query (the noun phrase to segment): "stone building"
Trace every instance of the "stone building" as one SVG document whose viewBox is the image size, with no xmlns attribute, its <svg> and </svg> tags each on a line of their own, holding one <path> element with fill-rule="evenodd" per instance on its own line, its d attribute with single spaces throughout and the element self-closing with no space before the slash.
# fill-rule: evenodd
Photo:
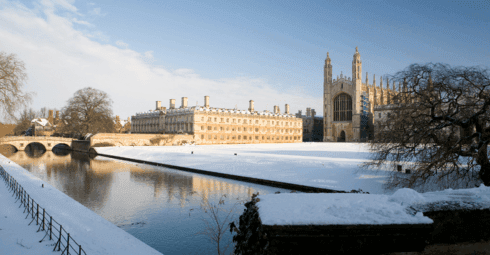
<svg viewBox="0 0 490 255">
<path fill-rule="evenodd" d="M 303 138 L 302 138 L 304 142 L 319 142 L 323 141 L 323 117 L 316 116 L 316 112 L 315 110 L 310 108 L 306 108 L 306 115 L 302 115 L 302 111 L 300 109 L 296 115 L 297 118 L 302 118 L 303 120 Z"/>
<path fill-rule="evenodd" d="M 387 78 L 386 88 L 383 87 L 383 80 L 381 76 L 379 86 L 377 86 L 375 76 L 373 76 L 373 81 L 370 85 L 367 72 L 364 84 L 362 81 L 362 62 L 357 46 L 356 51 L 353 57 L 352 66 L 352 77 L 344 77 L 342 73 L 333 80 L 331 60 L 328 53 L 325 61 L 324 72 L 324 107 L 323 130 L 323 141 L 353 141 L 357 142 L 364 141 L 371 138 L 374 130 L 373 115 L 375 106 L 389 104 L 391 99 L 395 94 L 395 83 L 393 83 L 393 89 L 389 89 L 389 81 Z"/>
<path fill-rule="evenodd" d="M 302 119 L 298 118 L 294 115 L 289 113 L 289 105 L 286 104 L 284 113 L 281 113 L 278 106 L 274 106 L 274 112 L 264 111 L 260 112 L 255 110 L 253 100 L 250 100 L 248 110 L 242 110 L 210 107 L 209 100 L 209 96 L 205 96 L 205 102 L 204 106 L 197 106 L 189 107 L 187 104 L 187 98 L 183 96 L 181 106 L 176 108 L 175 103 L 175 99 L 170 99 L 170 105 L 168 110 L 160 106 L 160 101 L 157 101 L 157 109 L 132 116 L 132 120 L 131 133 L 138 133 L 183 134 L 192 134 L 200 144 L 234 144 L 238 143 L 242 144 L 251 143 L 289 143 L 302 141 Z"/>
<path fill-rule="evenodd" d="M 156 101 L 156 106 L 155 110 L 150 110 L 146 112 L 141 112 L 131 117 L 130 123 L 131 127 L 131 133 L 165 133 L 165 121 L 166 107 L 161 107 L 161 101 Z M 175 99 L 173 103 L 175 106 Z"/>
</svg>

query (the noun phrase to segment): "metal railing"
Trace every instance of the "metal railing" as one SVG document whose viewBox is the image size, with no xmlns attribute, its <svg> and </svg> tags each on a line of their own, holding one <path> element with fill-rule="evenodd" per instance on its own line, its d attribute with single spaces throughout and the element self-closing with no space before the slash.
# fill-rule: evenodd
<svg viewBox="0 0 490 255">
<path fill-rule="evenodd" d="M 6 172 L 4 168 L 0 165 L 0 173 L 8 187 L 9 191 L 13 192 L 13 196 L 18 199 L 15 202 L 20 201 L 19 209 L 23 205 L 25 209 L 23 213 L 27 213 L 26 220 L 30 215 L 32 218 L 30 225 L 35 221 L 37 226 L 39 225 L 37 232 L 42 231 L 46 232 L 45 236 L 38 242 L 42 242 L 45 238 L 49 236 L 49 240 L 57 240 L 53 251 L 62 251 L 62 255 L 66 254 L 67 255 L 71 254 L 86 255 L 85 251 L 82 248 L 63 228 L 49 213 L 31 198 L 29 194 L 24 189 L 10 174 Z"/>
</svg>

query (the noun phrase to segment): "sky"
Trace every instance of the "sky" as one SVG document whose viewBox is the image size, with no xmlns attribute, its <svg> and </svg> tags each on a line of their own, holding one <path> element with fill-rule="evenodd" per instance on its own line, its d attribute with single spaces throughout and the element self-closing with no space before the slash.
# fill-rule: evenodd
<svg viewBox="0 0 490 255">
<path fill-rule="evenodd" d="M 375 73 L 377 85 L 380 77 L 396 73 L 414 63 L 440 62 L 455 66 L 479 66 L 490 69 L 490 1 L 375 1 L 143 1 L 104 0 L 100 1 L 50 0 L 22 1 L 0 0 L 0 51 L 16 54 L 25 64 L 28 77 L 24 90 L 36 93 L 30 106 L 37 111 L 42 107 L 62 109 L 77 90 L 90 87 L 106 92 L 113 101 L 113 113 L 123 119 L 155 108 L 155 101 L 162 101 L 162 106 L 169 107 L 169 99 L 176 99 L 176 105 L 181 106 L 181 97 L 188 97 L 189 106 L 204 105 L 204 96 L 210 96 L 210 107 L 247 109 L 249 100 L 254 100 L 256 110 L 271 110 L 277 104 L 283 112 L 288 103 L 293 114 L 302 109 L 304 115 L 307 107 L 316 109 L 317 115 L 323 116 L 323 70 L 327 51 L 331 58 L 334 78 L 342 73 L 350 78 L 353 54 L 358 46 L 363 66 L 363 83 L 367 72 L 371 84 Z"/>
</svg>

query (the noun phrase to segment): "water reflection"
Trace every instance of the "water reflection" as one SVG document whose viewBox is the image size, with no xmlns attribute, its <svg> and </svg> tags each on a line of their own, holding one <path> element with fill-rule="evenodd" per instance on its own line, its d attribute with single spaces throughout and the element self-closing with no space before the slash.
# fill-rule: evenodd
<svg viewBox="0 0 490 255">
<path fill-rule="evenodd" d="M 86 154 L 71 152 L 61 149 L 50 151 L 38 152 L 21 151 L 4 155 L 29 171 L 95 212 L 164 254 L 215 254 L 215 247 L 206 236 L 194 235 L 198 232 L 202 231 L 205 226 L 200 218 L 208 216 L 201 212 L 195 211 L 189 216 L 190 210 L 198 208 L 201 203 L 207 201 L 217 204 L 222 195 L 227 194 L 225 209 L 230 209 L 236 200 L 248 200 L 254 192 L 265 194 L 277 191 L 288 192 L 288 190 L 273 188 L 241 182 L 163 168 L 98 157 L 92 158 Z M 235 219 L 240 215 L 234 214 Z M 240 208 L 238 212 L 244 211 Z"/>
</svg>

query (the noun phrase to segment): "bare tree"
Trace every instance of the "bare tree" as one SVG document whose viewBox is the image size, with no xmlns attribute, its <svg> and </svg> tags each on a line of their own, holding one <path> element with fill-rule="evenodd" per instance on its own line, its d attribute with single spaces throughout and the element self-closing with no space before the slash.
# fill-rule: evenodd
<svg viewBox="0 0 490 255">
<path fill-rule="evenodd" d="M 15 54 L 8 55 L 4 52 L 0 52 L 0 106 L 3 117 L 7 120 L 16 120 L 15 113 L 27 104 L 31 102 L 33 93 L 26 93 L 22 91 L 24 84 L 27 79 L 27 75 L 25 72 L 25 67 L 23 62 L 17 59 Z"/>
<path fill-rule="evenodd" d="M 409 165 L 413 172 L 411 175 L 401 175 L 394 173 L 388 183 L 388 188 L 399 186 L 414 187 L 432 183 L 447 182 L 447 186 L 458 186 L 474 184 L 482 181 L 486 186 L 490 186 L 490 166 L 488 150 L 490 139 L 490 77 L 488 69 L 484 69 L 477 67 L 453 67 L 443 64 L 429 64 L 423 65 L 413 64 L 406 69 L 395 74 L 392 79 L 401 81 L 403 85 L 400 91 L 393 99 L 395 104 L 381 106 L 377 109 L 384 108 L 391 116 L 377 121 L 375 138 L 371 146 L 373 154 L 373 161 L 365 163 L 363 167 L 372 168 L 378 168 L 387 165 L 395 171 L 397 163 Z"/>
<path fill-rule="evenodd" d="M 238 224 L 237 220 L 232 218 L 237 212 L 237 206 L 244 203 L 246 201 L 239 201 L 235 202 L 231 209 L 227 210 L 222 208 L 225 204 L 225 200 L 226 194 L 221 196 L 217 205 L 209 202 L 208 200 L 204 200 L 201 202 L 200 209 L 209 217 L 203 217 L 202 219 L 206 226 L 205 226 L 204 230 L 197 234 L 207 235 L 216 246 L 218 255 L 229 254 L 228 250 L 231 244 L 233 246 L 232 240 L 225 241 L 229 234 L 228 232 L 229 226 L 232 222 L 234 227 L 237 223 Z M 190 208 L 189 216 L 191 211 L 195 210 Z"/>
<path fill-rule="evenodd" d="M 76 91 L 73 97 L 68 100 L 68 105 L 62 109 L 61 116 L 62 127 L 60 129 L 61 133 L 75 135 L 73 136 L 82 137 L 90 133 L 95 134 L 101 132 L 106 132 L 110 133 L 115 132 L 114 122 L 112 116 L 112 101 L 106 93 L 102 91 L 89 87 Z"/>
<path fill-rule="evenodd" d="M 37 115 L 35 111 L 31 108 L 30 109 L 24 108 L 20 115 L 20 118 L 17 119 L 17 124 L 15 128 L 14 129 L 14 135 L 20 135 L 24 132 L 32 125 L 31 121 L 37 117 Z"/>
</svg>

